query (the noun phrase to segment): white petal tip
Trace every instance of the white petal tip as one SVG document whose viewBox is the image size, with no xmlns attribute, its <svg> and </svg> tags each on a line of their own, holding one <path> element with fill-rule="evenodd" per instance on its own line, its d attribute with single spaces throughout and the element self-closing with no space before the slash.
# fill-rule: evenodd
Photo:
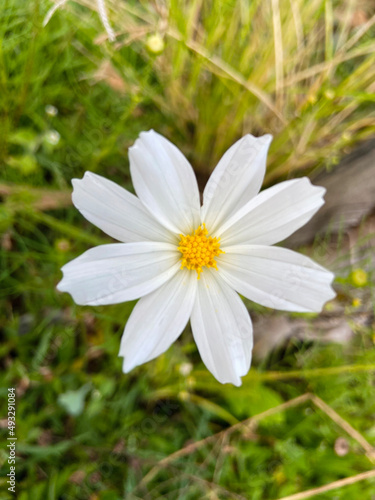
<svg viewBox="0 0 375 500">
<path fill-rule="evenodd" d="M 274 137 L 270 134 L 266 134 L 258 138 L 261 139 L 265 142 L 269 144 L 272 142 L 273 138 Z"/>
<path fill-rule="evenodd" d="M 56 286 L 56 290 L 61 293 L 68 293 L 72 298 L 76 304 L 81 305 L 86 305 L 84 304 L 80 304 L 78 300 L 73 296 L 71 292 L 66 285 L 63 278 Z"/>
<path fill-rule="evenodd" d="M 239 379 L 231 380 L 221 380 L 217 379 L 222 385 L 229 384 L 230 384 L 236 387 L 240 387 L 242 385 L 242 381 L 240 377 L 237 378 Z"/>
<path fill-rule="evenodd" d="M 252 140 L 256 139 L 254 140 L 265 142 L 270 142 L 273 140 L 273 136 L 270 134 L 268 134 L 268 133 L 261 136 L 255 136 L 250 133 L 249 133 L 245 135 L 244 138 L 247 137 L 251 139 Z"/>
<path fill-rule="evenodd" d="M 60 280 L 56 286 L 56 289 L 60 292 L 68 292 L 68 289 L 67 289 L 65 276 L 63 275 L 62 279 Z M 66 265 L 64 267 L 68 265 L 66 263 Z M 63 267 L 61 270 L 63 271 Z"/>
<path fill-rule="evenodd" d="M 63 278 L 56 286 L 57 291 L 63 293 L 68 293 L 71 297 L 75 304 L 82 306 L 89 305 L 95 306 L 96 305 L 101 305 L 94 301 L 95 300 L 89 301 L 85 300 L 84 297 L 80 296 L 83 294 L 78 294 L 73 292 L 71 288 L 72 288 L 67 281 L 68 281 L 64 276 Z"/>
<path fill-rule="evenodd" d="M 124 358 L 123 359 L 122 368 L 122 372 L 126 374 L 133 370 L 137 365 L 134 361 L 134 359 L 130 360 L 128 353 L 126 355 L 126 346 L 121 342 L 118 357 Z"/>
<path fill-rule="evenodd" d="M 330 288 L 330 292 L 323 305 L 323 309 L 324 307 L 324 305 L 332 300 L 336 298 L 337 294 L 335 291 L 331 286 Z"/>
<path fill-rule="evenodd" d="M 242 384 L 242 380 L 240 379 L 237 381 L 231 383 L 236 387 L 240 387 Z"/>
<path fill-rule="evenodd" d="M 129 153 L 134 150 L 138 149 L 138 147 L 139 143 L 143 141 L 148 139 L 148 137 L 157 136 L 159 136 L 158 132 L 157 134 L 153 129 L 148 130 L 150 131 L 141 131 L 138 137 L 133 144 L 133 145 L 128 148 Z"/>
<path fill-rule="evenodd" d="M 120 357 L 124 357 L 122 368 L 123 373 L 126 374 L 127 374 L 134 369 L 137 365 L 133 363 L 130 363 L 124 356 L 124 354 L 119 354 Z"/>
<path fill-rule="evenodd" d="M 90 171 L 86 171 L 81 179 L 77 178 L 70 179 L 73 187 L 72 198 L 73 202 L 77 208 L 76 204 L 77 200 L 77 196 L 79 196 L 85 188 L 85 183 L 88 188 L 87 183 L 90 182 L 96 182 L 98 176 Z"/>
<path fill-rule="evenodd" d="M 302 181 L 308 184 L 310 188 L 312 188 L 317 193 L 319 192 L 321 196 L 325 196 L 324 195 L 326 192 L 326 188 L 322 186 L 320 186 L 313 184 L 309 178 L 305 176 L 298 179 L 296 180 Z"/>
<path fill-rule="evenodd" d="M 142 131 L 139 135 L 139 137 L 141 137 L 149 135 L 158 134 L 152 129 L 151 129 L 147 131 Z"/>
<path fill-rule="evenodd" d="M 325 187 L 321 186 L 314 186 L 318 188 L 319 188 L 322 194 L 320 195 L 323 196 L 326 194 L 327 190 Z"/>
<path fill-rule="evenodd" d="M 311 313 L 315 313 L 319 314 L 323 312 L 325 305 L 335 298 L 337 294 L 336 293 L 334 289 L 330 286 L 328 287 L 329 291 L 325 292 L 327 293 L 322 292 L 322 296 L 324 293 L 324 297 L 323 300 L 319 306 L 309 309 L 304 310 L 306 311 L 300 311 L 302 312 Z"/>
<path fill-rule="evenodd" d="M 92 180 L 94 181 L 98 179 L 101 179 L 102 177 L 95 173 L 90 171 L 85 171 L 83 176 L 81 179 L 77 178 L 73 178 L 71 181 L 73 185 L 79 185 L 77 184 L 83 182 L 86 180 Z"/>
</svg>

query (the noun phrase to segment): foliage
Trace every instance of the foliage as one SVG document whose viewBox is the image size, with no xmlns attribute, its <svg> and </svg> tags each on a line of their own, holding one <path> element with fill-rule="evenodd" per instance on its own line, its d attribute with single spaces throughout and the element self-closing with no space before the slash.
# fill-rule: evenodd
<svg viewBox="0 0 375 500">
<path fill-rule="evenodd" d="M 125 92 L 133 92 L 134 87 L 143 96 L 147 95 L 159 109 L 164 119 L 162 131 L 183 146 L 198 171 L 205 177 L 213 168 L 220 157 L 232 143 L 246 132 L 256 134 L 271 133 L 275 136 L 270 152 L 266 182 L 273 182 L 277 179 L 335 165 L 345 149 L 374 132 L 375 120 L 374 96 L 375 66 L 375 12 L 372 3 L 341 2 L 330 0 L 253 1 L 203 0 L 129 3 L 122 0 L 107 0 L 109 16 L 117 35 L 115 44 L 107 46 L 107 53 L 123 82 Z M 148 42 L 156 33 L 164 43 L 165 48 L 153 53 Z M 140 85 L 137 71 L 133 66 L 146 63 L 145 75 Z M 94 3 L 81 0 L 82 4 L 95 9 Z"/>
</svg>

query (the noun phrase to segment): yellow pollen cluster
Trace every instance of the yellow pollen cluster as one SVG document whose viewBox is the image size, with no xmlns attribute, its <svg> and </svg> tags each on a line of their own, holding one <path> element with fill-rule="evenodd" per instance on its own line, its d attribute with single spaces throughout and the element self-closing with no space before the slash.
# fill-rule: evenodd
<svg viewBox="0 0 375 500">
<path fill-rule="evenodd" d="M 180 240 L 178 250 L 182 253 L 181 264 L 181 270 L 185 267 L 190 270 L 195 270 L 198 275 L 199 280 L 202 270 L 203 266 L 215 268 L 217 271 L 217 264 L 214 258 L 224 252 L 220 248 L 219 238 L 214 238 L 207 236 L 208 232 L 204 223 L 194 231 L 194 234 L 183 236 L 185 235 L 180 235 Z"/>
</svg>

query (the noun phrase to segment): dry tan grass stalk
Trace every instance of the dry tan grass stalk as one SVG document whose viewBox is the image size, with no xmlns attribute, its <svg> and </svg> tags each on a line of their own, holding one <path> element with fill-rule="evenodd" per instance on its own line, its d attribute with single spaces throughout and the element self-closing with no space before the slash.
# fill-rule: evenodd
<svg viewBox="0 0 375 500">
<path fill-rule="evenodd" d="M 287 125 L 286 120 L 274 104 L 268 95 L 254 84 L 244 78 L 242 74 L 237 71 L 220 58 L 214 55 L 210 55 L 206 49 L 198 43 L 192 40 L 188 41 L 184 41 L 185 45 L 191 50 L 203 58 L 217 69 L 218 69 L 227 77 L 236 82 L 255 96 L 278 117 L 283 124 Z M 167 34 L 176 40 L 183 41 L 179 33 L 172 29 L 168 29 Z"/>
<path fill-rule="evenodd" d="M 25 205 L 33 208 L 37 210 L 49 210 L 68 207 L 72 204 L 71 197 L 71 190 L 55 190 L 32 188 L 28 187 L 30 186 L 15 185 L 0 183 L 0 196 L 7 197 L 7 196 L 18 195 L 22 196 L 24 194 L 27 198 L 25 201 Z M 22 205 L 22 199 L 20 203 Z"/>
<path fill-rule="evenodd" d="M 368 458 L 373 462 L 375 461 L 375 450 L 367 440 L 355 429 L 344 419 L 338 414 L 326 403 L 320 398 L 312 393 L 311 398 L 312 402 L 325 413 L 338 425 L 358 443 L 365 451 Z"/>
<path fill-rule="evenodd" d="M 284 72 L 283 51 L 282 28 L 281 24 L 280 11 L 279 0 L 272 0 L 272 13 L 273 19 L 274 39 L 275 61 L 276 85 L 276 103 L 279 110 L 282 110 L 283 104 L 283 88 Z"/>
<path fill-rule="evenodd" d="M 339 480 L 320 487 L 311 489 L 303 492 L 280 498 L 277 500 L 301 500 L 312 497 L 331 490 L 356 483 L 356 482 L 375 477 L 375 470 L 371 470 L 359 474 L 354 476 Z"/>
<path fill-rule="evenodd" d="M 333 410 L 330 406 L 317 396 L 311 393 L 306 393 L 302 395 L 231 426 L 228 428 L 213 435 L 196 442 L 192 443 L 164 458 L 148 472 L 137 486 L 137 488 L 144 488 L 158 473 L 163 468 L 167 466 L 177 459 L 190 454 L 206 445 L 219 439 L 227 439 L 229 435 L 236 431 L 251 431 L 258 422 L 270 416 L 281 412 L 290 408 L 298 406 L 310 400 L 315 406 L 321 410 L 338 425 L 360 445 L 364 450 L 368 459 L 373 463 L 375 458 L 375 450 L 367 440 L 344 419 Z M 280 499 L 281 500 L 298 500 L 340 487 L 370 477 L 375 477 L 375 471 L 369 471 L 362 474 L 331 483 L 325 486 Z M 299 495 L 308 495 L 306 496 L 297 496 Z"/>
</svg>

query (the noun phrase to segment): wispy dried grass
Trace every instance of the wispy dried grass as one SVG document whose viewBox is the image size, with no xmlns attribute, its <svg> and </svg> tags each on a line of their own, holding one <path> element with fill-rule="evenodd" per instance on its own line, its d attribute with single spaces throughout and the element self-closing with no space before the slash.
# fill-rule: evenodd
<svg viewBox="0 0 375 500">
<path fill-rule="evenodd" d="M 338 3 L 324 0 L 279 2 L 275 0 L 248 2 L 244 0 L 237 2 L 195 0 L 191 2 L 176 0 L 130 4 L 121 0 L 106 0 L 108 13 L 117 35 L 116 44 L 108 50 L 108 55 L 116 60 L 116 64 L 125 69 L 129 63 L 120 48 L 127 43 L 150 64 L 158 83 L 157 90 L 145 88 L 144 92 L 151 96 L 166 118 L 166 135 L 185 136 L 185 149 L 201 172 L 207 175 L 228 146 L 237 138 L 247 132 L 256 134 L 273 133 L 275 137 L 270 156 L 267 181 L 308 172 L 319 166 L 329 167 L 337 163 L 340 156 L 354 144 L 372 134 L 375 128 L 374 93 L 375 70 L 374 7 L 369 3 L 357 3 L 350 0 Z M 157 32 L 166 42 L 165 51 L 157 57 L 146 50 L 147 35 Z M 98 11 L 103 21 L 102 10 L 95 1 L 79 0 L 82 5 Z M 107 35 L 103 38 L 111 39 L 107 24 L 103 22 Z"/>
</svg>

